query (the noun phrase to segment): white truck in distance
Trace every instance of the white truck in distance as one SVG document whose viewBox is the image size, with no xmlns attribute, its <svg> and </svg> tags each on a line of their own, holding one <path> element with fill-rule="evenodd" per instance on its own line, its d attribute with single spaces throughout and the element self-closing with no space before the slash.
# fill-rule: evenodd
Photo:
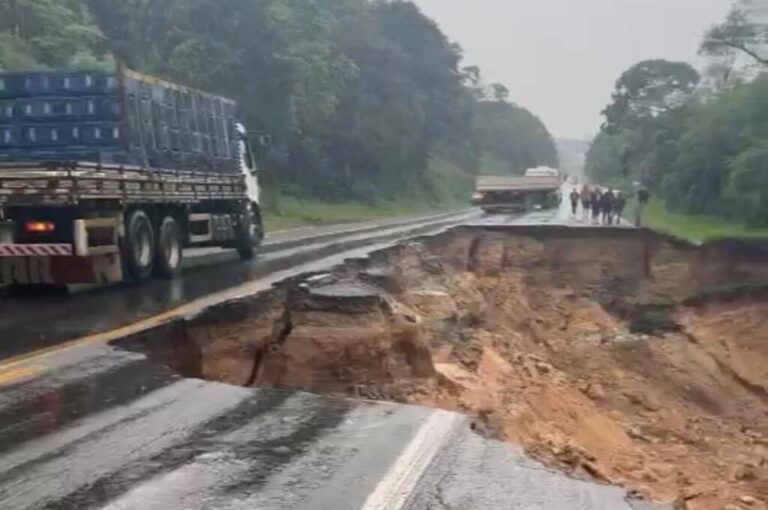
<svg viewBox="0 0 768 510">
<path fill-rule="evenodd" d="M 473 204 L 482 207 L 484 212 L 491 214 L 522 213 L 537 209 L 557 206 L 560 188 L 562 183 L 559 171 L 545 167 L 541 167 L 528 170 L 524 176 L 477 176 Z"/>
<path fill-rule="evenodd" d="M 536 167 L 537 168 L 528 169 L 525 174 L 525 177 L 560 177 L 560 172 L 559 170 L 544 166 Z"/>
</svg>

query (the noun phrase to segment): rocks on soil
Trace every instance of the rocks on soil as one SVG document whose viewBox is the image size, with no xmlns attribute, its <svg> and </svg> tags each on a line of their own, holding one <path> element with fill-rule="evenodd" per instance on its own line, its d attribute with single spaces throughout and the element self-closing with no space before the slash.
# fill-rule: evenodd
<svg viewBox="0 0 768 510">
<path fill-rule="evenodd" d="M 244 303 L 230 304 L 187 325 L 182 344 L 197 354 L 200 376 L 227 382 L 302 389 L 368 399 L 394 400 L 467 412 L 475 417 L 473 428 L 480 433 L 519 444 L 537 458 L 576 476 L 622 485 L 641 497 L 660 502 L 676 502 L 689 510 L 768 509 L 768 299 L 730 297 L 727 301 L 691 299 L 718 286 L 768 284 L 768 263 L 760 248 L 725 245 L 689 246 L 639 230 L 613 233 L 552 228 L 488 229 L 459 228 L 442 235 L 375 253 L 369 260 L 346 264 L 319 278 L 294 281 Z"/>
</svg>

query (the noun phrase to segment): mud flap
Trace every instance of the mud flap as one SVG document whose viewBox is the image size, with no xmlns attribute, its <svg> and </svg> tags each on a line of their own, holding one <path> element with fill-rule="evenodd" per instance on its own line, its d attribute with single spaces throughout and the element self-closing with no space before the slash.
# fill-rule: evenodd
<svg viewBox="0 0 768 510">
<path fill-rule="evenodd" d="M 123 273 L 120 256 L 115 254 L 101 256 L 85 257 L 8 257 L 0 258 L 0 284 L 5 285 L 102 284 L 117 283 L 123 281 Z"/>
</svg>

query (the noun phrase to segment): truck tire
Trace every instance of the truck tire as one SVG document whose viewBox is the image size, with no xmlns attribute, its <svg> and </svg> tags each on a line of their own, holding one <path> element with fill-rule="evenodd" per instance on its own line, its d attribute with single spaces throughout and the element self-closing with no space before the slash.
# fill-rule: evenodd
<svg viewBox="0 0 768 510">
<path fill-rule="evenodd" d="M 158 230 L 156 246 L 155 274 L 160 278 L 171 279 L 176 277 L 180 274 L 183 260 L 183 251 L 182 232 L 178 222 L 172 216 L 166 216 L 162 221 Z"/>
<path fill-rule="evenodd" d="M 251 206 L 241 216 L 236 227 L 236 236 L 235 243 L 237 252 L 242 260 L 250 260 L 254 258 L 256 251 L 256 247 L 261 241 L 263 237 L 263 229 L 261 223 L 261 219 L 256 206 Z"/>
<path fill-rule="evenodd" d="M 156 239 L 152 222 L 147 214 L 141 210 L 135 210 L 129 214 L 126 224 L 124 253 L 126 266 L 130 276 L 137 280 L 145 279 L 151 276 L 154 266 Z"/>
</svg>

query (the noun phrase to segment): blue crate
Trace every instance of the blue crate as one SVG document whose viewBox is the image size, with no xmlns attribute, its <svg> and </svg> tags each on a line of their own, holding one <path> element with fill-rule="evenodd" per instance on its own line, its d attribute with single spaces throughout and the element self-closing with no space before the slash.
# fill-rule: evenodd
<svg viewBox="0 0 768 510">
<path fill-rule="evenodd" d="M 140 165 L 163 169 L 189 169 L 225 172 L 234 172 L 238 170 L 239 154 L 235 125 L 236 104 L 230 100 L 129 71 L 111 73 L 83 71 L 37 71 L 26 73 L 0 73 L 0 161 L 90 159 L 108 163 Z"/>
</svg>

